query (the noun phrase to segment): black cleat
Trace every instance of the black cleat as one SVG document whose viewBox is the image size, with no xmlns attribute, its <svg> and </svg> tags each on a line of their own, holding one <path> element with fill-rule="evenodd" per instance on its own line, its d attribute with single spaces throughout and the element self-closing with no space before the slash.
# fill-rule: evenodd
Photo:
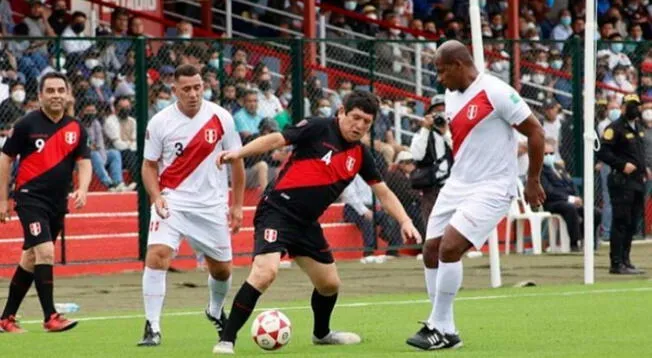
<svg viewBox="0 0 652 358">
<path fill-rule="evenodd" d="M 406 343 L 411 346 L 424 350 L 456 349 L 462 347 L 463 343 L 458 334 L 443 334 L 436 329 L 430 329 L 425 322 L 424 326 L 413 336 L 407 339 Z"/>
<path fill-rule="evenodd" d="M 208 320 L 212 323 L 216 330 L 221 340 L 222 336 L 222 332 L 225 327 L 227 322 L 227 317 L 225 312 L 222 308 L 221 314 L 219 319 L 211 315 L 209 308 L 208 306 L 205 310 L 205 315 Z"/>
<path fill-rule="evenodd" d="M 146 321 L 146 323 L 143 338 L 138 344 L 138 346 L 157 346 L 161 344 L 161 336 L 160 332 L 153 332 L 151 325 L 149 321 Z"/>
<path fill-rule="evenodd" d="M 611 267 L 609 272 L 610 274 L 625 275 L 639 275 L 645 273 L 635 268 L 631 268 L 623 264 L 619 264 L 621 265 Z"/>
<path fill-rule="evenodd" d="M 631 270 L 635 271 L 639 274 L 645 274 L 645 271 L 639 269 L 635 266 L 629 261 L 625 261 L 624 264 L 625 267 Z"/>
</svg>

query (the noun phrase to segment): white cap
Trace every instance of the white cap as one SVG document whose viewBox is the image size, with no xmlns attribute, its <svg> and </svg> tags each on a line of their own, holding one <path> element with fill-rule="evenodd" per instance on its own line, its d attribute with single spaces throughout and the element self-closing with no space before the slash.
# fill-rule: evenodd
<svg viewBox="0 0 652 358">
<path fill-rule="evenodd" d="M 414 160 L 412 153 L 408 151 L 402 151 L 400 152 L 399 152 L 396 158 L 395 163 L 400 163 L 401 161 Z"/>
</svg>

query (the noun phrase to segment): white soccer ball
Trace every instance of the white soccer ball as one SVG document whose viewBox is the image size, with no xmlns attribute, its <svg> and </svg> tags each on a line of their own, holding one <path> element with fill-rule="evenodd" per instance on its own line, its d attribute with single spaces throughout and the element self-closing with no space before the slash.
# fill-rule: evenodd
<svg viewBox="0 0 652 358">
<path fill-rule="evenodd" d="M 276 350 L 284 346 L 289 343 L 291 336 L 291 322 L 283 313 L 277 310 L 270 310 L 260 313 L 254 320 L 251 327 L 251 334 L 253 339 L 259 347 L 265 350 Z"/>
</svg>

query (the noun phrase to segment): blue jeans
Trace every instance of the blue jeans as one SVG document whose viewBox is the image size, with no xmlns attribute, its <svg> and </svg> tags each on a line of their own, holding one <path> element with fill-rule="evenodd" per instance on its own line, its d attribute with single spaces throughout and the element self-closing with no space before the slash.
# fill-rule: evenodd
<svg viewBox="0 0 652 358">
<path fill-rule="evenodd" d="M 346 222 L 354 223 L 361 231 L 363 237 L 364 249 L 364 256 L 373 255 L 377 245 L 376 230 L 373 221 L 369 221 L 363 216 L 357 213 L 352 206 L 346 204 L 344 207 L 344 218 Z M 398 248 L 402 243 L 400 235 L 400 229 L 397 222 L 390 216 L 383 211 L 379 211 L 375 213 L 376 219 L 376 224 L 381 226 L 381 230 L 380 237 L 390 245 L 394 248 L 387 250 L 388 255 L 398 256 Z"/>
<path fill-rule="evenodd" d="M 106 150 L 107 157 L 106 162 L 102 159 L 98 151 L 91 151 L 91 161 L 93 170 L 95 174 L 101 182 L 104 185 L 108 187 L 119 184 L 123 182 L 122 171 L 122 161 L 120 152 L 114 149 L 110 149 Z"/>
<path fill-rule="evenodd" d="M 609 166 L 604 164 L 600 171 L 600 179 L 601 193 L 603 202 L 602 213 L 601 227 L 602 231 L 602 237 L 610 238 L 612 216 L 612 207 L 609 193 L 607 183 L 608 176 L 611 170 Z"/>
</svg>

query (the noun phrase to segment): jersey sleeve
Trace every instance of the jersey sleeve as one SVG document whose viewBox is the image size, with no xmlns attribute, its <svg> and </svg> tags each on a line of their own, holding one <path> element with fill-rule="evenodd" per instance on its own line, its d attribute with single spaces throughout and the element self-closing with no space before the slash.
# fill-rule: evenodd
<svg viewBox="0 0 652 358">
<path fill-rule="evenodd" d="M 501 118 L 511 125 L 518 125 L 526 119 L 532 114 L 531 110 L 527 104 L 515 89 L 501 81 L 501 85 L 499 86 L 500 90 L 491 89 L 493 95 L 491 99 L 497 111 Z"/>
<path fill-rule="evenodd" d="M 77 160 L 84 159 L 90 159 L 89 137 L 87 132 L 85 128 L 80 124 L 80 139 L 78 147 L 77 145 L 75 156 Z"/>
<path fill-rule="evenodd" d="M 374 158 L 370 151 L 367 147 L 363 145 L 363 161 L 359 173 L 360 175 L 370 186 L 378 183 L 382 182 L 382 178 L 375 164 Z"/>
<path fill-rule="evenodd" d="M 286 141 L 286 144 L 291 145 L 297 145 L 302 143 L 313 138 L 321 132 L 323 125 L 320 121 L 326 121 L 324 120 L 308 120 L 304 119 L 295 125 L 289 126 L 283 130 L 282 134 Z"/>
<path fill-rule="evenodd" d="M 220 115 L 224 131 L 223 148 L 230 151 L 239 150 L 242 146 L 242 142 L 239 134 L 236 128 L 234 120 L 230 113 L 224 109 Z"/>
<path fill-rule="evenodd" d="M 159 132 L 160 122 L 154 118 L 150 120 L 147 126 L 145 138 L 144 153 L 144 159 L 152 161 L 157 161 L 162 157 L 163 144 L 162 137 Z"/>
<path fill-rule="evenodd" d="M 11 157 L 14 158 L 22 153 L 25 147 L 25 142 L 27 135 L 28 130 L 27 125 L 24 120 L 20 120 L 15 123 L 12 134 L 7 140 L 2 148 L 2 152 Z"/>
</svg>

